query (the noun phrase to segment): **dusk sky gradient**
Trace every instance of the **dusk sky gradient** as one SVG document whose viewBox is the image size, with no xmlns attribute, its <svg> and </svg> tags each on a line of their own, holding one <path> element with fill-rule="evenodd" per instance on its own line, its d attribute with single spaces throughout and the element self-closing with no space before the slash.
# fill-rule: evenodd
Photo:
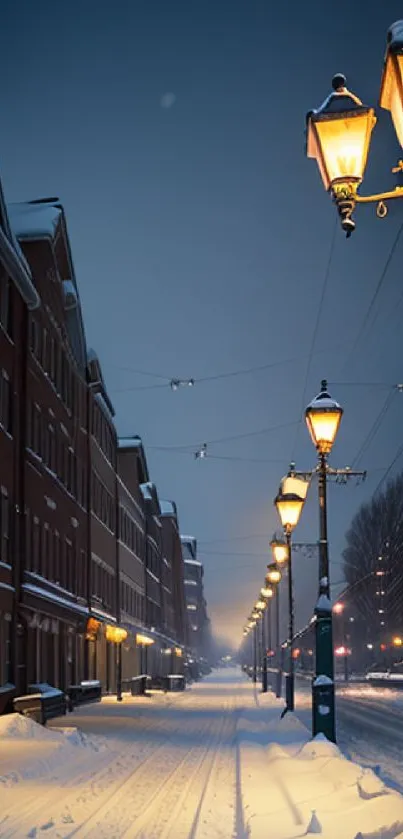
<svg viewBox="0 0 403 839">
<path fill-rule="evenodd" d="M 272 500 L 293 453 L 300 469 L 312 468 L 316 457 L 305 427 L 288 426 L 272 432 L 209 445 L 209 454 L 238 458 L 194 460 L 192 452 L 205 442 L 297 422 L 325 376 L 332 382 L 402 382 L 401 342 L 403 234 L 386 275 L 367 328 L 356 343 L 362 322 L 403 218 L 403 208 L 398 201 L 384 221 L 377 220 L 373 205 L 356 211 L 357 231 L 347 242 L 338 225 L 312 361 L 307 367 L 336 221 L 336 210 L 323 189 L 315 163 L 304 157 L 305 112 L 323 102 L 335 71 L 345 72 L 350 87 L 365 103 L 377 106 L 387 27 L 402 14 L 402 2 L 310 0 L 277 4 L 267 0 L 71 0 L 67 3 L 44 0 L 4 0 L 0 33 L 1 89 L 0 170 L 7 202 L 57 195 L 65 206 L 88 343 L 99 355 L 121 435 L 142 435 L 151 475 L 161 497 L 177 501 L 182 532 L 196 536 L 205 570 L 206 593 L 214 630 L 236 643 L 264 578 L 270 537 L 278 525 Z M 401 443 L 403 396 L 397 393 L 377 435 L 357 466 L 369 470 L 365 485 L 329 486 L 329 522 L 333 582 L 341 582 L 340 558 L 346 529 L 357 506 L 370 497 Z M 346 410 L 331 462 L 342 467 L 353 461 L 386 397 L 387 389 L 339 385 L 330 389 Z M 391 169 L 401 154 L 388 113 L 379 110 L 363 192 L 393 188 Z M 295 554 L 297 625 L 302 626 L 312 614 L 317 588 L 317 561 Z M 168 377 L 205 377 L 297 358 L 261 372 L 197 383 L 193 389 L 170 390 L 163 379 L 137 374 L 134 369 Z M 312 487 L 295 538 L 313 543 L 318 537 L 316 485 Z M 190 446 L 186 452 L 168 448 Z"/>
</svg>

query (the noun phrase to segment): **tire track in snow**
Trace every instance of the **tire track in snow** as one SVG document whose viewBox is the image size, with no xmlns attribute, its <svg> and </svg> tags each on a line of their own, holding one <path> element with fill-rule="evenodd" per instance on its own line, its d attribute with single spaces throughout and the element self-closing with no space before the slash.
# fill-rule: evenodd
<svg viewBox="0 0 403 839">
<path fill-rule="evenodd" d="M 215 730 L 215 720 L 209 720 L 199 734 L 201 742 L 187 750 L 183 757 L 174 756 L 174 766 L 169 766 L 172 759 L 172 747 L 175 743 L 168 745 L 167 759 L 162 768 L 162 772 L 158 773 L 154 762 L 152 762 L 150 775 L 140 780 L 144 785 L 143 790 L 139 790 L 138 784 L 133 785 L 133 775 L 128 779 L 123 788 L 107 801 L 104 807 L 91 818 L 91 830 L 80 828 L 80 837 L 91 839 L 108 839 L 112 836 L 129 839 L 161 839 L 169 836 L 173 828 L 175 839 L 179 839 L 178 818 L 185 810 L 185 802 L 195 778 L 199 775 L 214 746 L 218 747 L 222 738 L 222 729 L 226 722 L 225 716 L 219 725 L 219 731 Z M 190 825 L 194 814 L 194 808 L 190 816 Z M 120 805 L 120 801 L 124 801 L 124 811 Z M 133 812 L 138 814 L 133 822 Z"/>
<path fill-rule="evenodd" d="M 133 739 L 117 753 L 115 748 L 109 760 L 103 753 L 101 769 L 96 767 L 97 753 L 88 753 L 83 760 L 87 765 L 85 770 L 80 759 L 80 772 L 73 775 L 69 773 L 65 782 L 61 778 L 60 794 L 57 799 L 57 808 L 60 813 L 60 805 L 64 804 L 64 812 L 62 819 L 64 830 L 68 829 L 70 835 L 74 820 L 69 811 L 69 803 L 73 797 L 82 801 L 82 795 L 88 795 L 98 798 L 117 776 L 126 777 L 128 772 L 132 772 L 134 761 L 137 769 L 152 758 L 164 745 L 171 735 L 167 733 L 165 728 L 166 722 L 164 718 L 157 721 L 153 720 L 140 729 L 143 742 Z M 26 836 L 30 838 L 40 836 L 43 831 L 49 839 L 53 835 L 51 830 L 58 820 L 52 816 L 46 820 L 40 818 L 42 813 L 52 813 L 55 809 L 55 789 L 60 782 L 57 777 L 52 776 L 53 785 L 47 787 L 46 793 L 38 794 L 38 789 L 30 797 L 19 783 L 19 788 L 24 794 L 0 824 L 2 839 Z M 146 739 L 147 733 L 164 734 L 164 744 L 150 748 Z M 46 824 L 35 826 L 35 819 Z M 66 834 L 57 832 L 57 836 L 63 836 Z M 10 813 L 14 813 L 14 817 L 10 818 Z"/>
</svg>

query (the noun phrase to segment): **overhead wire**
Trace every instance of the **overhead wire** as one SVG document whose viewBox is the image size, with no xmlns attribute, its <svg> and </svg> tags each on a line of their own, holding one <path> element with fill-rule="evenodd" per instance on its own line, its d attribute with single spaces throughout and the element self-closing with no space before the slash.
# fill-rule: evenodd
<svg viewBox="0 0 403 839">
<path fill-rule="evenodd" d="M 226 461 L 231 462 L 260 463 L 265 464 L 270 463 L 283 464 L 285 459 L 265 458 L 251 458 L 245 457 L 216 455 L 209 453 L 203 459 Z M 176 455 L 182 455 L 193 458 L 195 457 L 195 452 L 186 450 L 155 447 L 147 447 L 154 450 Z"/>
<path fill-rule="evenodd" d="M 247 368 L 243 368 L 221 373 L 192 378 L 193 383 L 195 384 L 224 379 L 237 377 L 267 370 L 293 363 L 299 362 L 307 356 L 301 355 L 297 355 L 289 358 Z M 111 393 L 123 393 L 146 389 L 169 388 L 173 379 L 164 375 L 139 370 L 134 368 L 123 367 L 119 369 L 130 371 L 139 375 L 149 376 L 165 380 L 164 384 L 147 386 L 137 385 L 111 390 Z M 312 355 L 318 355 L 333 351 L 338 347 L 332 349 L 334 350 L 326 349 L 316 350 Z"/>
<path fill-rule="evenodd" d="M 351 358 L 355 353 L 360 342 L 367 328 L 368 322 L 384 283 L 403 230 L 403 222 L 402 222 L 394 239 L 388 254 L 382 271 L 368 306 L 359 330 L 352 347 L 349 352 L 342 368 L 342 371 L 345 370 L 349 363 Z"/>
<path fill-rule="evenodd" d="M 390 408 L 393 400 L 397 392 L 395 389 L 388 392 L 388 393 L 384 402 L 358 452 L 351 464 L 353 468 L 358 464 L 365 452 L 369 448 Z"/>
<path fill-rule="evenodd" d="M 400 458 L 403 453 L 403 443 L 399 447 L 393 459 L 387 468 L 384 474 L 380 480 L 373 494 L 375 496 L 378 492 L 390 473 L 394 466 Z"/>
<path fill-rule="evenodd" d="M 336 236 L 336 232 L 338 225 L 337 218 L 334 223 L 331 239 L 330 247 L 325 272 L 323 278 L 321 293 L 315 322 L 308 357 L 308 361 L 305 374 L 303 388 L 300 412 L 300 419 L 297 426 L 293 444 L 290 461 L 294 461 L 299 431 L 302 421 L 305 404 L 306 393 L 311 366 L 321 316 L 325 297 L 329 279 L 335 244 Z"/>
<path fill-rule="evenodd" d="M 290 421 L 250 432 L 245 432 L 220 438 L 205 440 L 206 445 L 211 445 L 238 440 L 270 433 L 279 430 L 295 425 L 298 421 Z M 168 446 L 164 446 L 148 445 L 147 448 L 152 449 L 171 451 L 181 451 L 192 450 L 200 444 L 199 442 L 197 443 Z"/>
</svg>

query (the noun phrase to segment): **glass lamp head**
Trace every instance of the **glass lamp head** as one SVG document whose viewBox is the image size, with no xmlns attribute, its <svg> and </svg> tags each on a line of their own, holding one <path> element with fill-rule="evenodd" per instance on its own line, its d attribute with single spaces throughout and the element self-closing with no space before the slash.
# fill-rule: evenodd
<svg viewBox="0 0 403 839">
<path fill-rule="evenodd" d="M 282 540 L 278 539 L 273 539 L 270 544 L 276 564 L 280 565 L 285 563 L 288 559 L 288 548 L 286 542 Z"/>
<path fill-rule="evenodd" d="M 403 20 L 398 20 L 389 29 L 387 35 L 387 46 L 384 64 L 380 95 L 380 106 L 385 109 L 390 111 L 396 133 L 401 146 L 403 147 Z"/>
<path fill-rule="evenodd" d="M 280 491 L 276 497 L 274 502 L 283 528 L 287 534 L 291 534 L 291 533 L 297 525 L 301 514 L 304 503 L 304 499 L 295 493 L 283 493 Z"/>
<path fill-rule="evenodd" d="M 267 567 L 268 569 L 266 579 L 271 584 L 275 585 L 279 584 L 282 578 L 282 574 L 280 569 L 276 563 L 270 563 Z"/>
<path fill-rule="evenodd" d="M 316 160 L 326 190 L 331 190 L 337 183 L 360 184 L 364 175 L 372 132 L 376 122 L 374 109 L 365 107 L 359 98 L 347 89 L 345 77 L 341 74 L 336 74 L 332 81 L 333 92 L 329 95 L 320 108 L 308 112 L 306 146 L 307 156 Z"/>
<path fill-rule="evenodd" d="M 323 379 L 320 393 L 316 396 L 306 408 L 305 415 L 307 426 L 312 440 L 320 455 L 325 455 L 329 454 L 332 448 L 339 428 L 343 413 L 343 409 L 336 401 L 332 399 L 327 389 L 327 381 Z"/>
</svg>

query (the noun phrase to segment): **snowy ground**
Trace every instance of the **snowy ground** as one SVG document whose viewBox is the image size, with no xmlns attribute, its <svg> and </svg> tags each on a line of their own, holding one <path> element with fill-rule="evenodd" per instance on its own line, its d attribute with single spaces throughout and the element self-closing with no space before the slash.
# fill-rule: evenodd
<svg viewBox="0 0 403 839">
<path fill-rule="evenodd" d="M 225 670 L 216 672 L 181 695 L 153 693 L 150 698 L 125 698 L 122 704 L 111 698 L 77 712 L 46 729 L 15 715 L 0 718 L 0 837 L 58 838 L 91 837 L 98 839 L 253 839 L 294 839 L 318 832 L 328 839 L 403 839 L 403 797 L 385 787 L 379 777 L 345 759 L 335 747 L 322 740 L 310 741 L 308 731 L 294 715 L 278 720 L 283 706 L 270 695 L 262 696 L 238 670 Z"/>
<path fill-rule="evenodd" d="M 370 767 L 389 785 L 403 793 L 403 691 L 375 688 L 365 685 L 338 686 L 336 698 L 337 716 L 337 736 L 338 744 L 343 753 L 364 766 Z M 297 679 L 297 712 L 302 721 L 309 727 L 311 723 L 311 683 Z"/>
</svg>

